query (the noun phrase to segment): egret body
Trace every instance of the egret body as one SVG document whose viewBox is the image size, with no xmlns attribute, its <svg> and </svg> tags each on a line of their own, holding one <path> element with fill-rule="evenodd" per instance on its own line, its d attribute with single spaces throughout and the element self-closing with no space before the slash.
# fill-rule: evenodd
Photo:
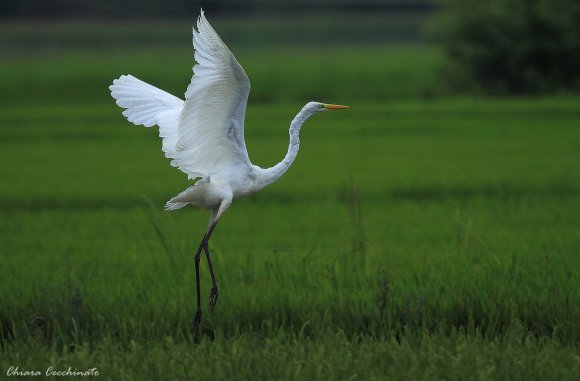
<svg viewBox="0 0 580 381">
<path fill-rule="evenodd" d="M 214 309 L 218 295 L 218 290 L 208 248 L 208 242 L 219 219 L 235 198 L 255 192 L 274 182 L 288 170 L 298 153 L 300 128 L 311 115 L 328 110 L 348 108 L 345 106 L 311 102 L 305 105 L 291 122 L 289 131 L 290 139 L 288 151 L 282 161 L 270 168 L 261 168 L 250 162 L 244 139 L 244 118 L 250 87 L 249 79 L 239 63 L 208 22 L 202 11 L 197 21 L 197 29 L 193 29 L 194 58 L 197 63 L 193 67 L 193 76 L 185 94 L 185 101 L 138 79 L 130 75 L 122 75 L 109 87 L 117 105 L 125 109 L 122 113 L 130 122 L 147 127 L 158 126 L 165 156 L 171 159 L 171 165 L 181 170 L 192 180 L 196 180 L 194 184 L 168 201 L 164 207 L 168 210 L 180 209 L 188 204 L 212 210 L 208 226 L 195 255 L 196 285 L 196 311 L 192 327 L 195 334 L 199 329 L 201 314 L 199 266 L 201 251 L 205 252 L 212 281 L 209 305 Z"/>
</svg>

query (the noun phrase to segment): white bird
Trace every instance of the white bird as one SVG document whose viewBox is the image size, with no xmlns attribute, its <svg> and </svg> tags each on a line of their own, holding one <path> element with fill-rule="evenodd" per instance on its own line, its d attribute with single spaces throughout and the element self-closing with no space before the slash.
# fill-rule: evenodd
<svg viewBox="0 0 580 381">
<path fill-rule="evenodd" d="M 197 63 L 193 67 L 193 76 L 185 94 L 185 101 L 130 75 L 121 75 L 109 88 L 117 105 L 125 109 L 122 113 L 130 122 L 147 127 L 158 125 L 165 156 L 171 159 L 171 165 L 178 168 L 196 183 L 168 201 L 165 210 L 176 210 L 189 204 L 212 210 L 208 226 L 195 255 L 196 285 L 196 311 L 193 323 L 194 334 L 198 333 L 201 317 L 199 264 L 201 251 L 205 251 L 212 280 L 209 305 L 214 309 L 218 295 L 217 286 L 208 248 L 208 242 L 219 219 L 235 198 L 255 192 L 274 182 L 286 172 L 296 157 L 299 149 L 299 134 L 301 126 L 311 116 L 322 111 L 347 108 L 347 106 L 310 102 L 305 105 L 291 122 L 289 131 L 290 139 L 288 151 L 283 160 L 271 168 L 264 169 L 250 163 L 244 139 L 244 118 L 250 87 L 250 82 L 244 70 L 231 52 L 208 22 L 202 10 L 197 22 L 197 30 L 193 29 L 194 58 Z"/>
</svg>

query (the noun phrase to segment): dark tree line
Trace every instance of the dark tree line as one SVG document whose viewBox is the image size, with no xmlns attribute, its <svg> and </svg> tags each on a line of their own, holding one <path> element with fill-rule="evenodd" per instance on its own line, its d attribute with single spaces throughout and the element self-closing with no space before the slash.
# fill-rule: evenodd
<svg viewBox="0 0 580 381">
<path fill-rule="evenodd" d="M 493 94 L 536 94 L 572 90 L 580 90 L 580 0 L 443 0 L 441 10 L 434 28 L 436 39 L 444 49 L 450 61 L 446 74 L 447 79 L 460 88 L 466 87 Z"/>
<path fill-rule="evenodd" d="M 109 17 L 120 18 L 140 16 L 153 17 L 180 17 L 189 18 L 192 13 L 201 7 L 213 13 L 229 13 L 287 11 L 293 12 L 318 10 L 323 11 L 350 11 L 357 10 L 370 11 L 377 10 L 381 11 L 423 10 L 432 8 L 432 0 L 169 0 L 101 0 L 97 1 L 91 0 L 1 0 L 0 5 L 0 17 L 76 16 L 89 17 Z"/>
</svg>

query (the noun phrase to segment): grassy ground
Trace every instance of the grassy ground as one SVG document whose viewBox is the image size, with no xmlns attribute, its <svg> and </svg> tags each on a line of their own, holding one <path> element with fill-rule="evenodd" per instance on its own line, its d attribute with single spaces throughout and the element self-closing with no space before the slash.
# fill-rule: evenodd
<svg viewBox="0 0 580 381">
<path fill-rule="evenodd" d="M 63 52 L 37 60 L 15 57 L 3 62 L 3 105 L 0 109 L 0 211 L 0 269 L 1 379 L 13 365 L 21 370 L 86 370 L 96 367 L 103 379 L 386 379 L 578 379 L 580 372 L 579 210 L 580 204 L 579 98 L 570 96 L 530 99 L 472 99 L 435 97 L 437 51 L 419 46 L 358 46 L 356 56 L 339 46 L 323 51 L 294 47 L 291 55 L 253 46 L 237 55 L 254 82 L 246 124 L 246 140 L 253 163 L 268 167 L 282 158 L 287 145 L 287 124 L 304 101 L 314 98 L 352 105 L 348 111 L 317 115 L 303 128 L 301 152 L 295 164 L 280 181 L 256 195 L 236 201 L 216 230 L 211 246 L 221 291 L 216 312 L 204 311 L 201 338 L 195 339 L 189 334 L 194 302 L 193 252 L 206 225 L 208 213 L 189 209 L 171 213 L 162 211 L 163 202 L 187 186 L 187 180 L 163 158 L 155 130 L 128 125 L 105 91 L 111 78 L 127 71 L 179 94 L 188 80 L 190 51 L 168 47 L 151 60 L 146 49 L 108 54 Z M 203 263 L 203 296 L 209 292 L 209 276 Z M 165 63 L 185 61 L 168 74 Z M 45 333 L 38 315 L 48 323 Z"/>
</svg>

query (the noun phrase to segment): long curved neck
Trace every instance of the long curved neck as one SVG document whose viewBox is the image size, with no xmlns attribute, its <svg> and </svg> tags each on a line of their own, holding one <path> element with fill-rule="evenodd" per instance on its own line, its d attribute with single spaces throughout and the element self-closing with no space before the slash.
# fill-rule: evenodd
<svg viewBox="0 0 580 381">
<path fill-rule="evenodd" d="M 298 153 L 300 144 L 299 135 L 300 130 L 303 124 L 314 112 L 305 106 L 295 117 L 290 124 L 289 133 L 290 138 L 288 151 L 283 160 L 274 166 L 266 169 L 263 169 L 260 177 L 259 184 L 257 184 L 258 188 L 260 189 L 274 182 L 284 174 L 289 168 L 295 159 Z"/>
</svg>

